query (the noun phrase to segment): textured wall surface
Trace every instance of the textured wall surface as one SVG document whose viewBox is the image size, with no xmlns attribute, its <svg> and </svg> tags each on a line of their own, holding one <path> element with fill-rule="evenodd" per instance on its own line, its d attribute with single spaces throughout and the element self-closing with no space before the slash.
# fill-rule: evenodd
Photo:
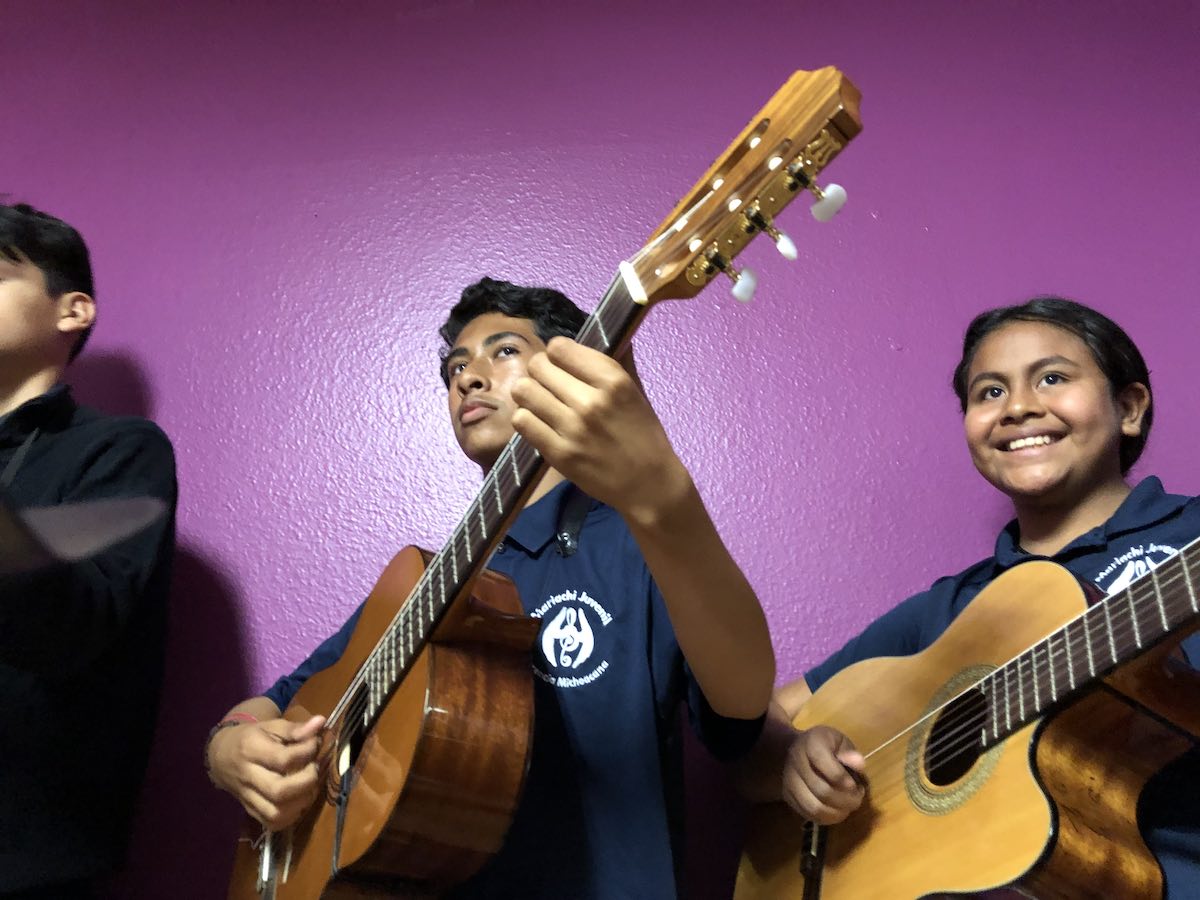
<svg viewBox="0 0 1200 900">
<path fill-rule="evenodd" d="M 829 171 L 852 196 L 840 219 L 819 227 L 797 203 L 780 221 L 800 245 L 800 261 L 787 264 L 762 240 L 744 254 L 763 281 L 755 304 L 743 308 L 718 284 L 693 301 L 654 309 L 638 341 L 639 364 L 650 395 L 770 615 L 783 678 L 797 675 L 898 599 L 986 555 L 1007 507 L 970 468 L 948 379 L 964 326 L 976 311 L 1057 291 L 1100 307 L 1126 326 L 1151 362 L 1159 406 L 1154 436 L 1138 473 L 1158 472 L 1173 490 L 1199 492 L 1194 347 L 1200 324 L 1197 9 L 1195 2 L 876 0 L 828 3 L 437 0 L 267 3 L 62 0 L 35 4 L 0 0 L 7 90 L 0 115 L 0 188 L 77 223 L 92 244 L 101 324 L 71 378 L 87 400 L 157 418 L 180 454 L 180 549 L 167 696 L 127 893 L 132 896 L 217 897 L 229 857 L 230 803 L 207 788 L 197 762 L 205 730 L 225 708 L 294 664 L 353 607 L 400 544 L 438 545 L 472 495 L 479 476 L 456 452 L 436 371 L 436 327 L 460 288 L 483 274 L 559 286 L 590 308 L 616 270 L 791 70 L 837 64 L 862 88 L 865 131 Z M 726 848 L 692 867 L 700 897 L 721 897 L 729 831 L 712 769 L 697 771 L 695 840 Z"/>
</svg>

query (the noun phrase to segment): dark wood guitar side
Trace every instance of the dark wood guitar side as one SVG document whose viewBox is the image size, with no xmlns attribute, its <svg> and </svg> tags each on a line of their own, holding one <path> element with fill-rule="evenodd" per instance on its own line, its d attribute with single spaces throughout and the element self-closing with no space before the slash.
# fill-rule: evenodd
<svg viewBox="0 0 1200 900">
<path fill-rule="evenodd" d="M 753 809 L 734 900 L 900 900 L 1011 887 L 1039 898 L 1151 898 L 1163 896 L 1161 871 L 1138 833 L 1136 802 L 1148 778 L 1197 743 L 1200 721 L 1200 675 L 1174 656 L 1180 639 L 1195 630 L 1200 619 L 1187 559 L 1198 573 L 1195 544 L 1123 593 L 1089 606 L 1081 585 L 1064 569 L 1042 561 L 1018 566 L 987 587 L 931 647 L 911 657 L 871 659 L 843 670 L 808 699 L 794 723 L 799 729 L 828 724 L 846 733 L 867 756 L 865 805 L 840 824 L 822 830 L 822 844 L 811 841 L 811 828 L 780 802 Z"/>
<path fill-rule="evenodd" d="M 528 655 L 539 628 L 537 621 L 524 616 L 513 584 L 486 569 L 478 579 L 471 600 L 454 605 L 356 752 L 344 813 L 339 823 L 338 730 L 327 731 L 320 802 L 289 831 L 271 836 L 275 883 L 259 885 L 261 827 L 251 820 L 237 848 L 229 898 L 288 897 L 433 896 L 477 869 L 501 844 L 523 784 L 531 748 L 533 697 Z M 305 683 L 284 715 L 298 722 L 316 714 L 329 715 L 424 571 L 430 554 L 407 547 L 388 566 L 368 599 L 342 659 Z M 397 880 L 395 872 L 407 873 L 406 881 Z"/>
</svg>

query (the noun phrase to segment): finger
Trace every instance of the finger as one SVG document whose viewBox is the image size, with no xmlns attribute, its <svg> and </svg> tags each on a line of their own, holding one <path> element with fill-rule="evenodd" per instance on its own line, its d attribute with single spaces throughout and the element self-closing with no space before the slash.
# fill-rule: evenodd
<svg viewBox="0 0 1200 900">
<path fill-rule="evenodd" d="M 563 463 L 567 460 L 567 442 L 551 427 L 528 409 L 518 408 L 513 412 L 511 423 L 515 431 L 535 447 L 552 467 L 561 471 Z M 564 476 L 571 477 L 570 473 L 563 471 Z"/>
<path fill-rule="evenodd" d="M 546 355 L 551 362 L 579 381 L 594 388 L 607 389 L 620 382 L 630 378 L 620 364 L 603 353 L 562 337 L 554 337 L 547 345 Z"/>
<path fill-rule="evenodd" d="M 269 773 L 254 787 L 264 798 L 279 807 L 297 803 L 306 807 L 317 795 L 319 783 L 318 770 L 316 764 L 309 764 L 303 768 L 286 776 L 280 776 Z"/>
<path fill-rule="evenodd" d="M 247 740 L 245 755 L 247 761 L 279 775 L 285 775 L 295 771 L 312 762 L 319 751 L 321 744 L 319 738 L 311 737 L 304 741 L 291 743 L 283 743 L 277 740 L 270 739 L 254 741 Z"/>
<path fill-rule="evenodd" d="M 844 820 L 850 811 L 832 806 L 822 801 L 796 773 L 791 773 L 790 777 L 785 776 L 783 790 L 783 798 L 791 808 L 804 817 L 819 824 L 826 825 L 836 824 Z"/>
<path fill-rule="evenodd" d="M 851 791 L 857 786 L 857 782 L 837 756 L 834 749 L 821 739 L 805 742 L 805 759 L 816 777 L 834 789 L 844 791 Z"/>
<path fill-rule="evenodd" d="M 852 745 L 847 749 L 839 749 L 836 754 L 836 759 L 845 767 L 857 773 L 861 774 L 865 771 L 866 761 L 862 753 L 854 749 Z"/>
<path fill-rule="evenodd" d="M 314 716 L 303 722 L 290 723 L 293 727 L 290 732 L 283 735 L 285 739 L 294 742 L 304 741 L 319 734 L 325 723 L 325 716 Z"/>
<path fill-rule="evenodd" d="M 561 436 L 578 430 L 578 418 L 564 401 L 539 381 L 531 377 L 521 379 L 512 386 L 512 397 L 518 407 L 526 410 Z"/>
</svg>

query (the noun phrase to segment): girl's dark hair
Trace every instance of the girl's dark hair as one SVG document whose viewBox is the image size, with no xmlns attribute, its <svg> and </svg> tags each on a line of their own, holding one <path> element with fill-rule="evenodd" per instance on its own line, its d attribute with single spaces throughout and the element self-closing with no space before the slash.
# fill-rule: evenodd
<svg viewBox="0 0 1200 900">
<path fill-rule="evenodd" d="M 1142 383 L 1150 394 L 1150 400 L 1143 418 L 1140 433 L 1136 436 L 1122 436 L 1120 444 L 1121 474 L 1127 473 L 1141 455 L 1148 439 L 1153 419 L 1153 398 L 1147 366 L 1138 348 L 1121 327 L 1104 315 L 1082 304 L 1056 296 L 1040 296 L 1023 304 L 992 309 L 977 316 L 970 324 L 964 335 L 962 357 L 953 375 L 953 386 L 964 414 L 967 406 L 967 380 L 968 370 L 979 345 L 987 335 L 1005 325 L 1017 321 L 1047 323 L 1064 329 L 1082 340 L 1089 349 L 1100 369 L 1107 378 L 1113 398 L 1130 384 Z"/>
<path fill-rule="evenodd" d="M 28 261 L 41 270 L 45 278 L 48 295 L 54 298 L 73 292 L 83 292 L 94 299 L 95 293 L 88 249 L 80 233 L 66 222 L 23 203 L 11 205 L 0 204 L 0 255 L 16 263 Z M 70 359 L 78 355 L 92 330 L 90 326 L 80 334 L 71 352 Z"/>
<path fill-rule="evenodd" d="M 445 323 L 439 331 L 444 345 L 439 355 L 442 381 L 449 384 L 445 361 L 463 329 L 478 316 L 493 312 L 512 317 L 530 320 L 541 340 L 546 343 L 554 336 L 575 337 L 587 319 L 587 315 L 561 292 L 548 287 L 524 287 L 505 281 L 485 277 L 463 290 L 460 300 L 451 310 Z"/>
</svg>

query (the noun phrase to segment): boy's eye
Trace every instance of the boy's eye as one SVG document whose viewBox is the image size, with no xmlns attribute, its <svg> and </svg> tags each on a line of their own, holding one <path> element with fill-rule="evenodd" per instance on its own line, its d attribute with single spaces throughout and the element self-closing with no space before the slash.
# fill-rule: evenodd
<svg viewBox="0 0 1200 900">
<path fill-rule="evenodd" d="M 497 356 L 510 356 L 519 352 L 517 347 L 514 345 L 504 345 L 497 349 Z"/>
<path fill-rule="evenodd" d="M 1003 395 L 1003 389 L 998 385 L 992 385 L 982 389 L 980 395 L 980 399 L 987 400 L 997 399 Z"/>
<path fill-rule="evenodd" d="M 1063 382 L 1064 378 L 1061 374 L 1052 372 L 1044 375 L 1042 379 L 1043 382 L 1048 385 L 1056 385 Z"/>
</svg>

